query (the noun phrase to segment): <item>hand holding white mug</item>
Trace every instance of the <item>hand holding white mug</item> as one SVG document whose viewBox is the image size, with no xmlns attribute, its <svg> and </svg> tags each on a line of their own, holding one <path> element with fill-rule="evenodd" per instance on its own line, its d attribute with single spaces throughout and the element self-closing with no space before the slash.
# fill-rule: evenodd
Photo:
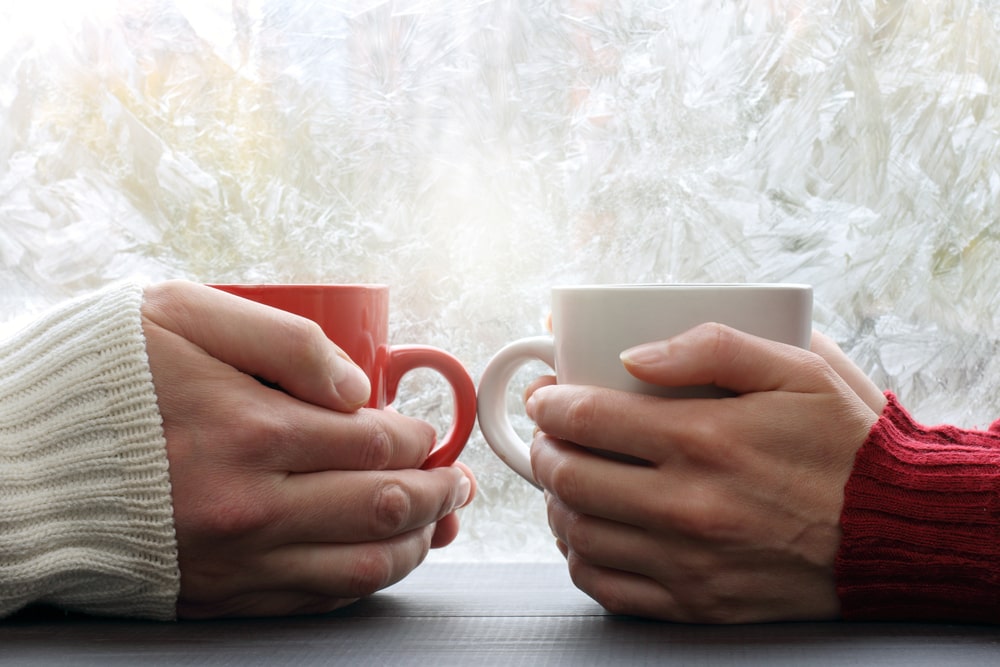
<svg viewBox="0 0 1000 667">
<path fill-rule="evenodd" d="M 844 489 L 856 453 L 876 419 L 883 400 L 875 387 L 826 338 L 816 337 L 818 354 L 711 324 L 624 353 L 627 371 L 643 381 L 667 387 L 710 383 L 733 391 L 734 397 L 719 399 L 670 399 L 593 387 L 537 383 L 531 390 L 526 409 L 539 427 L 531 452 L 534 479 L 545 489 L 550 523 L 576 585 L 611 611 L 677 621 L 722 623 L 835 618 L 840 610 L 833 579 L 833 564 L 840 540 L 839 521 Z M 648 461 L 648 465 L 635 465 L 595 455 L 585 447 L 606 450 Z"/>
<path fill-rule="evenodd" d="M 589 385 L 658 396 L 719 397 L 727 392 L 709 382 L 694 386 L 660 386 L 628 373 L 619 358 L 622 351 L 634 345 L 667 338 L 703 322 L 720 322 L 752 334 L 806 348 L 811 334 L 812 292 L 810 286 L 790 284 L 646 284 L 642 285 L 603 285 L 554 287 L 552 291 L 552 335 L 523 339 L 505 346 L 491 360 L 483 372 L 478 391 L 479 426 L 489 446 L 513 470 L 537 486 L 532 475 L 527 444 L 515 432 L 508 417 L 506 397 L 509 385 L 516 371 L 531 360 L 541 361 L 555 370 L 560 384 Z"/>
</svg>

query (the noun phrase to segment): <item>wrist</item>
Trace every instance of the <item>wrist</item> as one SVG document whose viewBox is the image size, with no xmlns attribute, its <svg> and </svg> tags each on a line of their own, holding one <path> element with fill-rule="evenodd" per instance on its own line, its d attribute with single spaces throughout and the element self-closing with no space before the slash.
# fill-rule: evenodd
<svg viewBox="0 0 1000 667">
<path fill-rule="evenodd" d="M 0 496 L 0 562 L 6 574 L 0 581 L 0 615 L 38 601 L 86 613 L 172 618 L 179 580 L 164 439 L 146 356 L 139 312 L 141 289 L 126 284 L 62 305 L 0 345 L 0 476 L 5 491 Z"/>
<path fill-rule="evenodd" d="M 843 535 L 835 566 L 837 590 L 843 618 L 882 620 L 913 619 L 991 622 L 1000 621 L 1000 500 L 997 495 L 1000 476 L 1000 433 L 958 429 L 950 426 L 926 427 L 914 421 L 891 393 L 885 408 L 856 457 L 854 468 L 846 486 L 841 522 Z"/>
</svg>

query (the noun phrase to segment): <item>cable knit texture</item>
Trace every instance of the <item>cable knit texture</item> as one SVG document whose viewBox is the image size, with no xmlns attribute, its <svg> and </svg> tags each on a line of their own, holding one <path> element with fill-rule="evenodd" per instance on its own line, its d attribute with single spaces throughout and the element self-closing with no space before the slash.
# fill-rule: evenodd
<svg viewBox="0 0 1000 667">
<path fill-rule="evenodd" d="M 140 315 L 142 289 L 138 286 L 124 283 L 58 307 L 0 344 L 0 614 L 6 615 L 35 602 L 87 613 L 173 619 L 180 581 L 164 436 L 145 348 Z"/>
<path fill-rule="evenodd" d="M 857 455 L 854 470 L 846 488 L 842 519 L 843 539 L 836 563 L 836 577 L 843 618 L 857 620 L 934 620 L 1000 623 L 1000 420 L 987 431 L 965 430 L 949 426 L 925 427 L 914 421 L 892 393 L 887 393 L 888 405 Z"/>
</svg>

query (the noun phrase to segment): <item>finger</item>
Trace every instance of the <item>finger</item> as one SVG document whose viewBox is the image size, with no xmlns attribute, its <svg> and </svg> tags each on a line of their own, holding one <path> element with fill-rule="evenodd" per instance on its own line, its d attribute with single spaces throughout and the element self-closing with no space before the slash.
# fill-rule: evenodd
<svg viewBox="0 0 1000 667">
<path fill-rule="evenodd" d="M 462 472 L 468 479 L 470 483 L 470 488 L 468 496 L 466 500 L 459 508 L 463 508 L 469 505 L 474 499 L 478 491 L 478 482 L 472 470 L 466 464 L 459 462 L 455 462 L 451 467 L 456 468 Z"/>
<path fill-rule="evenodd" d="M 527 401 L 539 388 L 556 384 L 556 377 L 549 375 L 541 376 L 532 381 L 527 387 L 524 393 L 524 400 Z"/>
<path fill-rule="evenodd" d="M 570 549 L 566 555 L 570 576 L 575 585 L 612 614 L 638 616 L 663 620 L 682 620 L 676 610 L 676 602 L 670 592 L 656 581 L 644 576 L 591 564 L 587 562 Z"/>
<path fill-rule="evenodd" d="M 447 515 L 437 522 L 431 542 L 430 549 L 437 549 L 445 547 L 452 543 L 457 538 L 459 531 L 459 520 L 456 513 L 452 513 Z"/>
<path fill-rule="evenodd" d="M 386 539 L 434 524 L 467 503 L 472 491 L 471 482 L 461 469 L 452 467 L 376 472 L 340 471 L 288 476 L 275 500 L 274 518 L 265 529 L 267 539 L 274 544 L 297 542 L 330 543 L 362 543 Z"/>
<path fill-rule="evenodd" d="M 354 544 L 302 544 L 290 545 L 268 554 L 265 563 L 270 589 L 290 590 L 339 598 L 363 598 L 398 582 L 423 562 L 429 551 L 435 526 L 429 525 L 385 540 Z"/>
<path fill-rule="evenodd" d="M 225 574 L 209 578 L 183 573 L 178 608 L 180 614 L 188 617 L 253 616 L 284 614 L 339 606 L 372 594 L 399 581 L 420 564 L 428 553 L 434 526 L 427 526 L 386 540 L 357 544 L 290 544 L 268 552 L 253 562 L 234 562 L 224 569 Z"/>
<path fill-rule="evenodd" d="M 459 520 L 456 512 L 452 512 L 438 521 L 435 530 L 431 543 L 431 548 L 436 549 L 444 547 L 450 544 L 457 537 L 459 530 Z M 468 506 L 473 500 L 477 492 L 477 482 L 471 470 L 464 464 L 460 463 L 456 463 L 452 465 L 463 472 L 469 480 L 471 486 L 468 497 L 464 503 L 458 509 Z"/>
<path fill-rule="evenodd" d="M 214 357 L 241 371 L 277 385 L 299 399 L 336 410 L 354 410 L 368 402 L 371 386 L 363 372 L 335 345 L 325 336 L 317 324 L 305 318 L 209 287 L 184 281 L 171 281 L 146 288 L 143 308 L 144 317 L 192 342 Z"/>
<path fill-rule="evenodd" d="M 189 620 L 200 620 L 222 618 L 279 617 L 307 615 L 323 615 L 356 602 L 358 598 L 339 598 L 293 591 L 252 591 L 218 600 L 206 601 L 190 601 L 180 598 L 176 605 L 177 618 Z"/>
<path fill-rule="evenodd" d="M 670 455 L 673 442 L 690 442 L 696 422 L 690 419 L 696 408 L 707 401 L 716 401 L 725 399 L 668 399 L 581 385 L 553 385 L 539 388 L 526 402 L 526 411 L 541 431 L 555 438 L 572 442 L 591 449 L 619 454 L 639 461 L 660 462 Z"/>
<path fill-rule="evenodd" d="M 817 587 L 815 574 L 790 562 L 775 568 L 774 554 L 755 552 L 737 554 L 734 560 L 727 559 L 728 554 L 717 549 L 698 552 L 679 563 L 660 555 L 660 570 L 655 576 L 617 566 L 609 567 L 592 561 L 567 543 L 562 545 L 573 582 L 610 611 L 677 622 L 724 624 L 800 620 L 830 620 L 838 616 L 840 606 L 831 575 L 823 578 L 832 580 Z"/>
<path fill-rule="evenodd" d="M 862 400 L 877 414 L 881 414 L 886 404 L 886 397 L 882 392 L 860 368 L 852 362 L 835 342 L 820 332 L 814 331 L 812 337 L 811 350 L 820 355 Z"/>
<path fill-rule="evenodd" d="M 547 512 L 550 528 L 560 543 L 590 564 L 634 573 L 655 578 L 664 564 L 672 544 L 683 542 L 679 537 L 671 539 L 668 533 L 660 531 L 655 533 L 626 524 L 580 513 L 571 509 L 556 496 L 547 493 Z"/>
<path fill-rule="evenodd" d="M 537 482 L 577 513 L 605 519 L 638 527 L 659 526 L 667 519 L 684 511 L 689 498 L 683 495 L 690 482 L 646 466 L 609 459 L 567 442 L 540 433 L 535 436 L 531 449 L 532 470 Z M 650 505 L 648 501 L 651 497 L 657 500 Z"/>
<path fill-rule="evenodd" d="M 701 325 L 667 340 L 645 344 L 624 351 L 621 356 L 625 368 L 638 379 L 657 385 L 677 387 L 686 386 L 715 385 L 741 394 L 768 391 L 812 392 L 823 386 L 832 370 L 817 354 L 793 346 L 750 335 L 720 324 L 711 323 Z"/>
<path fill-rule="evenodd" d="M 304 473 L 337 470 L 385 470 L 419 468 L 435 444 L 436 432 L 429 423 L 394 412 L 364 408 L 348 415 L 299 402 L 289 396 L 270 396 L 268 402 L 245 414 L 244 426 L 259 434 L 258 440 L 264 445 L 255 448 L 253 454 L 274 469 L 294 473 Z"/>
</svg>

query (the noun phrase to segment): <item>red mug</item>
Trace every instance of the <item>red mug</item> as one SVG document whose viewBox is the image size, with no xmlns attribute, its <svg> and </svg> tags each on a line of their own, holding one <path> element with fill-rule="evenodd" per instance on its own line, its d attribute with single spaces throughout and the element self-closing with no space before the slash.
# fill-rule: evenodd
<svg viewBox="0 0 1000 667">
<path fill-rule="evenodd" d="M 407 372 L 419 368 L 428 368 L 440 373 L 451 386 L 454 400 L 454 418 L 449 431 L 423 464 L 424 469 L 449 465 L 457 459 L 471 434 L 476 418 L 476 390 L 470 375 L 458 359 L 441 349 L 420 345 L 388 345 L 389 289 L 387 285 L 344 284 L 212 284 L 214 288 L 308 318 L 318 323 L 328 338 L 341 348 L 366 374 L 371 384 L 371 397 L 366 407 L 381 409 L 394 402 L 400 380 Z"/>
</svg>

